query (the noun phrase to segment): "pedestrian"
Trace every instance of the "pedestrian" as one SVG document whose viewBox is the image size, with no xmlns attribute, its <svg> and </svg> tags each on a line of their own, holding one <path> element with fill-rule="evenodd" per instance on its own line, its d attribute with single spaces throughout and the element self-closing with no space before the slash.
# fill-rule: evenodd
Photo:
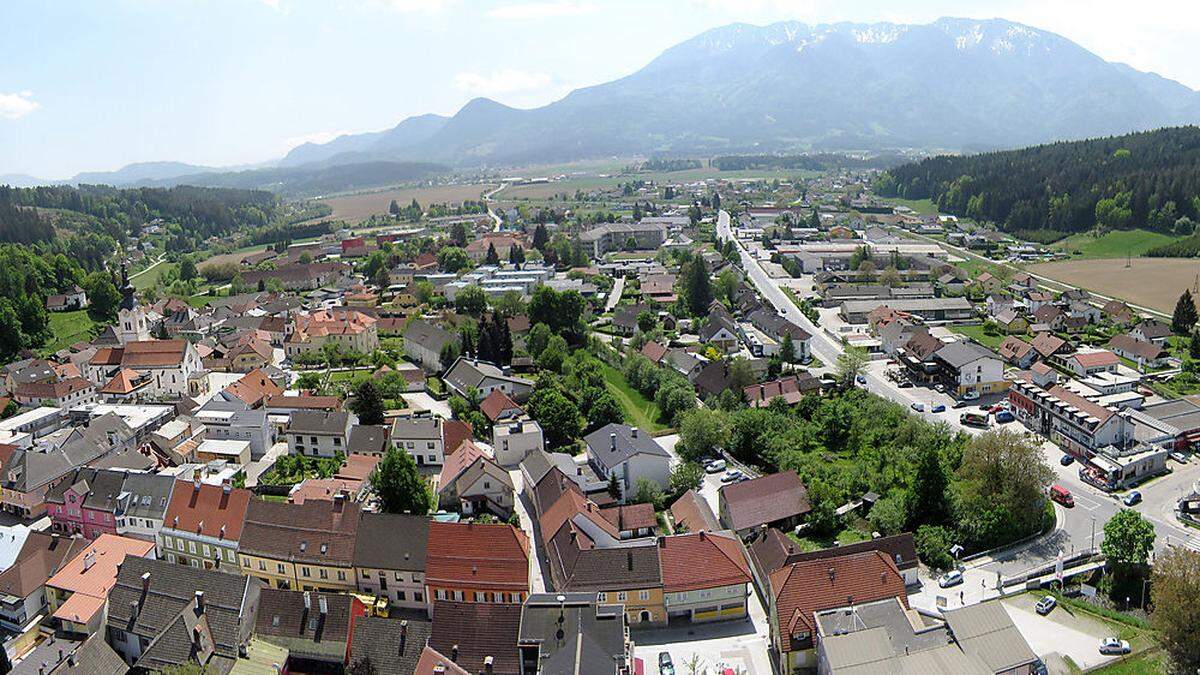
<svg viewBox="0 0 1200 675">
<path fill-rule="evenodd" d="M 965 605 L 964 595 L 964 591 L 960 591 L 960 604 Z"/>
</svg>

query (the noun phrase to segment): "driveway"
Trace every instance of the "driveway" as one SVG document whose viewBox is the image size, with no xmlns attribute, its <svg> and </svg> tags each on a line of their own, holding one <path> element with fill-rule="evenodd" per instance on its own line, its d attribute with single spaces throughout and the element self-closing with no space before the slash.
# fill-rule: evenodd
<svg viewBox="0 0 1200 675">
<path fill-rule="evenodd" d="M 440 401 L 434 398 L 425 392 L 403 393 L 402 398 L 414 409 L 421 411 L 429 411 L 438 416 L 447 419 L 452 419 L 452 414 L 447 401 Z"/>
<path fill-rule="evenodd" d="M 631 637 L 635 643 L 634 656 L 644 660 L 647 673 L 657 673 L 658 653 L 665 651 L 671 655 L 677 673 L 684 675 L 691 672 L 687 664 L 695 657 L 699 659 L 697 672 L 720 673 L 720 668 L 727 667 L 748 675 L 772 675 L 772 667 L 768 656 L 769 640 L 769 622 L 757 595 L 750 589 L 748 600 L 748 618 L 738 621 L 726 621 L 633 631 Z"/>
<path fill-rule="evenodd" d="M 1068 657 L 1080 668 L 1086 670 L 1112 661 L 1115 657 L 1101 655 L 1098 648 L 1101 640 L 1111 634 L 1109 628 L 1103 622 L 1061 605 L 1044 617 L 1033 611 L 1038 597 L 1032 594 L 1023 594 L 1002 600 L 1003 605 L 1018 629 L 1036 654 L 1044 660 L 1050 655 L 1057 654 Z"/>
</svg>

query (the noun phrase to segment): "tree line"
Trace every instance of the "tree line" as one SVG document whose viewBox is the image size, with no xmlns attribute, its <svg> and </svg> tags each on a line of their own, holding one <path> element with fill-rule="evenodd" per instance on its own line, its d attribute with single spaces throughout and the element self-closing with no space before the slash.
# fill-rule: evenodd
<svg viewBox="0 0 1200 675">
<path fill-rule="evenodd" d="M 941 211 L 998 224 L 1010 233 L 1037 232 L 1045 239 L 1088 230 L 1098 226 L 1114 229 L 1144 228 L 1159 232 L 1190 235 L 1200 213 L 1200 127 L 1188 126 L 1089 140 L 1056 143 L 1021 149 L 966 156 L 937 156 L 891 169 L 880 176 L 874 188 L 882 196 L 933 200 Z"/>
</svg>

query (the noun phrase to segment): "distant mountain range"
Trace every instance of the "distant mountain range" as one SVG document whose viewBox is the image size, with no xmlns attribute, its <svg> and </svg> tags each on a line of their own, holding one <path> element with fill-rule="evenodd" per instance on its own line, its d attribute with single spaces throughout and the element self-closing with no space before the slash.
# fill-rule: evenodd
<svg viewBox="0 0 1200 675">
<path fill-rule="evenodd" d="M 482 97 L 471 101 L 451 117 L 428 115 L 410 117 L 389 130 L 342 136 L 324 144 L 301 144 L 270 168 L 240 173 L 168 162 L 133 165 L 112 173 L 81 174 L 70 182 L 227 184 L 302 192 L 311 191 L 313 172 L 362 164 L 357 178 L 375 181 L 391 174 L 379 162 L 420 162 L 462 167 L 505 166 L 626 155 L 694 155 L 908 149 L 973 152 L 1200 122 L 1200 94 L 1179 83 L 1103 59 L 1059 35 L 1008 21 L 944 18 L 926 25 L 836 23 L 814 26 L 789 21 L 763 27 L 736 24 L 709 31 L 669 49 L 634 74 L 611 82 L 573 91 L 558 102 L 522 111 Z"/>
</svg>

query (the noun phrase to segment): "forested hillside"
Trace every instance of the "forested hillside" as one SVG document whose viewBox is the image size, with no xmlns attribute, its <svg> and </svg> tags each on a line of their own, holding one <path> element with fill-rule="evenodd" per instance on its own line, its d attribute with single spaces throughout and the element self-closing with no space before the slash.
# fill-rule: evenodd
<svg viewBox="0 0 1200 675">
<path fill-rule="evenodd" d="M 1200 217 L 1200 127 L 1188 126 L 1074 142 L 1063 142 L 1016 150 L 965 156 L 939 156 L 896 167 L 883 174 L 875 187 L 880 194 L 911 199 L 932 199 L 943 212 L 994 222 L 1009 231 L 1045 241 L 1100 226 L 1115 229 L 1141 227 L 1155 231 L 1188 235 Z"/>
</svg>

